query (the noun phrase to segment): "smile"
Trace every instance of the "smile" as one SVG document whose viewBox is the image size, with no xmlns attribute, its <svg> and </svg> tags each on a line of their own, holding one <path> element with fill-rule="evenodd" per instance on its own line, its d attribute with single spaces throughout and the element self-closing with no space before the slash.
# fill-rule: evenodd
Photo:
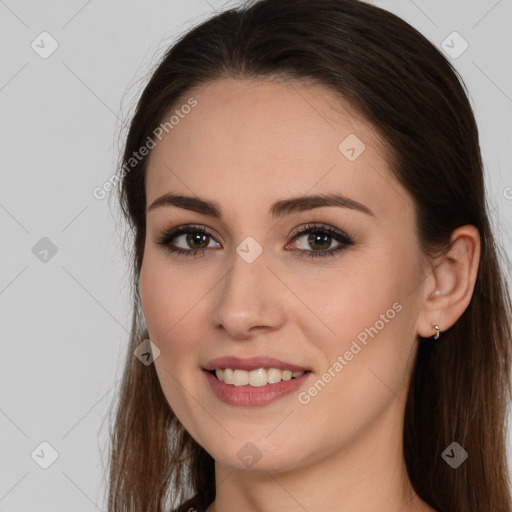
<svg viewBox="0 0 512 512">
<path fill-rule="evenodd" d="M 305 373 L 305 371 L 282 370 L 278 368 L 261 368 L 250 371 L 239 369 L 224 368 L 226 369 L 220 369 L 212 370 L 218 380 L 228 385 L 260 387 L 269 384 L 275 384 L 283 381 L 287 381 L 299 377 Z"/>
<path fill-rule="evenodd" d="M 250 371 L 227 369 L 217 371 L 222 372 L 223 379 L 233 379 L 232 385 L 216 377 L 216 370 L 210 371 L 202 370 L 208 382 L 209 388 L 215 397 L 224 403 L 233 406 L 253 407 L 266 405 L 286 396 L 298 391 L 313 374 L 311 371 L 297 371 L 295 376 L 289 374 L 290 370 L 279 371 L 281 380 L 277 383 L 277 373 L 272 372 L 273 368 L 266 370 L 262 368 Z M 270 373 L 270 379 L 276 378 L 276 382 L 268 383 Z"/>
</svg>

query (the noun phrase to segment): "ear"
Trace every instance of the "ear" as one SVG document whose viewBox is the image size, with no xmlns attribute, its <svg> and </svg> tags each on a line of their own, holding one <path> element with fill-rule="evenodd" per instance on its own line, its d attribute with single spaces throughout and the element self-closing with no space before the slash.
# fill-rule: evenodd
<svg viewBox="0 0 512 512">
<path fill-rule="evenodd" d="M 417 332 L 419 336 L 426 338 L 433 336 L 436 332 L 433 326 L 438 325 L 440 332 L 446 331 L 457 321 L 466 309 L 471 299 L 476 281 L 480 258 L 481 241 L 478 229 L 472 225 L 466 225 L 458 228 L 452 233 L 451 240 L 452 245 L 447 254 L 437 257 L 432 261 L 433 267 L 430 273 L 424 282 L 423 304 L 417 323 Z"/>
</svg>

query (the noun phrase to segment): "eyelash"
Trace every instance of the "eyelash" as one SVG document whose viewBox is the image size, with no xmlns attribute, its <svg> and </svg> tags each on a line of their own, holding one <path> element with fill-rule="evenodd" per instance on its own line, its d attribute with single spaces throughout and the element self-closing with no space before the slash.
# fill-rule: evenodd
<svg viewBox="0 0 512 512">
<path fill-rule="evenodd" d="M 323 225 L 314 225 L 310 224 L 305 227 L 298 230 L 292 235 L 292 240 L 299 238 L 305 234 L 313 233 L 314 234 L 327 234 L 331 237 L 342 244 L 336 248 L 322 251 L 312 251 L 300 249 L 291 252 L 300 252 L 302 257 L 322 257 L 333 256 L 347 247 L 354 245 L 353 239 L 345 233 L 329 226 Z M 214 237 L 200 225 L 186 225 L 172 229 L 167 232 L 156 241 L 157 244 L 166 247 L 170 253 L 174 253 L 180 256 L 193 256 L 198 257 L 199 253 L 203 255 L 206 249 L 184 249 L 171 246 L 171 241 L 178 236 L 182 234 L 197 233 L 205 234 L 212 238 Z"/>
</svg>

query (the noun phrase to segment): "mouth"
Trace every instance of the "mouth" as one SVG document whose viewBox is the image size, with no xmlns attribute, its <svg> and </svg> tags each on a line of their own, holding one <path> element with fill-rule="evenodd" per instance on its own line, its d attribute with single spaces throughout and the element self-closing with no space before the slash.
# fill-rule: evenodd
<svg viewBox="0 0 512 512">
<path fill-rule="evenodd" d="M 281 369 L 273 367 L 268 368 L 264 367 L 247 370 L 226 367 L 228 368 L 217 368 L 213 370 L 203 369 L 203 373 L 206 377 L 211 392 L 221 401 L 232 406 L 255 407 L 267 405 L 275 401 L 291 395 L 305 385 L 313 373 L 309 370 L 297 370 Z"/>
<path fill-rule="evenodd" d="M 306 384 L 312 374 L 312 368 L 304 367 L 269 356 L 257 356 L 249 357 L 225 356 L 211 360 L 202 367 L 203 372 L 214 396 L 229 405 L 249 407 L 266 405 L 293 393 Z"/>
<path fill-rule="evenodd" d="M 261 387 L 270 384 L 277 384 L 283 381 L 287 381 L 297 379 L 310 372 L 309 370 L 303 370 L 293 371 L 289 369 L 272 368 L 259 368 L 249 371 L 236 368 L 219 368 L 212 370 L 205 370 L 213 376 L 219 381 L 225 384 L 240 387 Z"/>
</svg>

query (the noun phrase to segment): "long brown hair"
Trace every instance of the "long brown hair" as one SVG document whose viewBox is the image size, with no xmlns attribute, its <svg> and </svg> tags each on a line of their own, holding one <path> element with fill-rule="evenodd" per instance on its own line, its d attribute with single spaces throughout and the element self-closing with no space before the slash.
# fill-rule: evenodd
<svg viewBox="0 0 512 512">
<path fill-rule="evenodd" d="M 134 160 L 134 155 L 154 137 L 154 131 L 187 96 L 193 86 L 225 77 L 257 79 L 261 77 L 311 81 L 342 95 L 380 133 L 387 144 L 389 168 L 414 199 L 419 240 L 426 255 L 448 248 L 452 231 L 465 223 L 477 226 L 481 237 L 481 259 L 472 300 L 458 321 L 434 344 L 421 339 L 407 398 L 403 436 L 405 466 L 414 489 L 425 502 L 440 512 L 511 512 L 506 453 L 507 405 L 510 399 L 511 304 L 500 256 L 504 256 L 493 237 L 485 194 L 478 131 L 462 78 L 448 61 L 423 35 L 394 14 L 359 0 L 261 0 L 217 14 L 181 37 L 166 53 L 142 93 L 131 122 L 119 171 L 119 200 L 132 237 L 133 319 L 111 438 L 108 512 L 161 512 L 170 508 L 204 510 L 215 498 L 214 459 L 185 431 L 164 397 L 154 366 L 142 364 L 134 355 L 135 348 L 149 336 L 141 314 L 138 280 L 144 249 L 146 221 L 145 171 L 147 156 Z M 454 441 L 469 453 L 468 460 L 453 470 L 440 455 Z"/>
</svg>

